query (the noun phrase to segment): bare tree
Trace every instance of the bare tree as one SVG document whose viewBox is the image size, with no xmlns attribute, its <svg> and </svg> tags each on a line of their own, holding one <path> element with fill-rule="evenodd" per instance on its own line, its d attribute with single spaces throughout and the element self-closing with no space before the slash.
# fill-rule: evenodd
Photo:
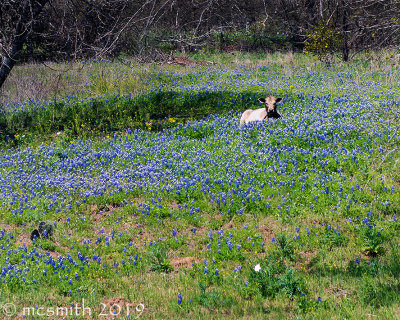
<svg viewBox="0 0 400 320">
<path fill-rule="evenodd" d="M 3 0 L 0 5 L 0 89 L 17 61 L 25 43 L 28 37 L 33 31 L 35 21 L 37 20 L 42 12 L 44 7 L 48 2 L 48 0 Z"/>
<path fill-rule="evenodd" d="M 348 47 L 357 50 L 375 48 L 379 48 L 388 46 L 399 45 L 400 37 L 400 0 L 341 0 L 342 2 L 339 8 L 343 17 L 343 36 L 348 42 Z"/>
<path fill-rule="evenodd" d="M 307 34 L 322 21 L 325 25 L 333 26 L 335 30 L 341 35 L 341 44 L 342 60 L 347 61 L 350 57 L 350 51 L 356 52 L 360 50 L 372 48 L 379 48 L 399 44 L 400 36 L 400 0 L 299 0 L 280 0 L 278 1 L 270 1 L 270 9 L 274 14 L 270 14 L 278 23 L 282 23 L 283 26 L 295 41 L 300 42 L 304 42 L 307 38 Z"/>
<path fill-rule="evenodd" d="M 26 45 L 32 46 L 32 42 L 38 42 L 41 47 L 53 48 L 52 58 L 65 59 L 69 60 L 84 57 L 93 57 L 98 58 L 117 54 L 120 52 L 127 34 L 134 34 L 136 41 L 141 42 L 149 30 L 162 16 L 166 12 L 165 7 L 175 0 L 142 0 L 138 1 L 124 0 L 3 0 L 0 4 L 0 89 L 17 62 Z"/>
<path fill-rule="evenodd" d="M 151 49 L 170 46 L 172 50 L 188 51 L 210 42 L 213 36 L 219 34 L 220 49 L 224 49 L 225 35 L 232 31 L 245 30 L 244 34 L 255 43 L 255 49 L 263 44 L 262 37 L 278 33 L 286 35 L 294 50 L 301 49 L 310 31 L 322 21 L 334 27 L 342 36 L 341 48 L 343 60 L 348 60 L 351 51 L 373 47 L 375 48 L 399 43 L 400 32 L 400 0 L 216 0 L 26 0 L 0 0 L 0 88 L 23 53 L 32 52 L 35 46 L 48 53 L 48 57 L 38 57 L 42 60 L 47 58 L 69 60 L 85 57 L 95 57 L 116 56 L 122 52 L 148 57 Z M 257 31 L 262 25 L 262 34 Z"/>
</svg>

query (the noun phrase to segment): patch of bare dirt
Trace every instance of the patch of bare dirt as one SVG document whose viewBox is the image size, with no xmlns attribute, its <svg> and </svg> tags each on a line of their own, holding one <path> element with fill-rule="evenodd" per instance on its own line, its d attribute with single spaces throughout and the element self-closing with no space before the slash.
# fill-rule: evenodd
<svg viewBox="0 0 400 320">
<path fill-rule="evenodd" d="M 300 258 L 296 263 L 294 267 L 295 268 L 299 270 L 307 268 L 312 260 L 316 255 L 319 252 L 316 250 L 311 250 L 309 251 L 305 251 L 300 253 Z"/>
<path fill-rule="evenodd" d="M 395 306 L 393 310 L 394 311 L 395 319 L 400 319 L 400 306 Z"/>
<path fill-rule="evenodd" d="M 30 235 L 24 233 L 20 235 L 17 240 L 17 245 L 24 246 L 24 244 L 27 248 L 31 243 Z"/>
<path fill-rule="evenodd" d="M 326 289 L 329 294 L 338 297 L 342 298 L 346 298 L 348 294 L 348 291 L 337 287 L 329 287 Z"/>
<path fill-rule="evenodd" d="M 137 228 L 140 228 L 140 224 L 129 222 L 123 222 L 121 226 L 123 227 L 120 229 L 119 230 L 123 232 L 127 231 L 125 230 L 131 231 L 129 230 L 133 230 Z"/>
<path fill-rule="evenodd" d="M 140 228 L 138 233 L 136 233 L 132 236 L 136 237 L 136 239 L 132 239 L 134 242 L 138 240 L 140 240 L 140 243 L 138 244 L 142 245 L 144 241 L 145 242 L 149 242 L 154 240 L 154 239 L 151 233 Z"/>
<path fill-rule="evenodd" d="M 219 230 L 220 229 L 227 230 L 225 229 L 230 229 L 234 228 L 234 224 L 232 222 L 228 222 L 230 223 L 227 223 L 221 226 L 222 227 L 217 229 Z M 219 220 L 218 218 L 217 220 Z"/>
<path fill-rule="evenodd" d="M 176 201 L 172 201 L 168 203 L 168 206 L 170 209 L 177 210 L 180 208 L 178 207 L 179 205 Z"/>
<path fill-rule="evenodd" d="M 170 260 L 171 264 L 174 268 L 175 269 L 182 268 L 182 267 L 186 269 L 192 267 L 192 264 L 200 262 L 200 260 L 195 258 L 196 257 L 177 257 L 179 258 L 174 258 Z"/>
<path fill-rule="evenodd" d="M 0 230 L 4 230 L 6 233 L 11 232 L 12 232 L 14 228 L 10 225 L 5 223 L 0 223 Z"/>
<path fill-rule="evenodd" d="M 91 220 L 96 223 L 99 222 L 101 222 L 107 219 L 108 216 L 106 214 L 102 214 L 99 213 L 95 214 L 91 214 Z"/>
<path fill-rule="evenodd" d="M 203 235 L 209 232 L 209 229 L 203 226 L 199 227 L 196 227 L 196 234 L 198 234 Z"/>
<path fill-rule="evenodd" d="M 271 240 L 273 236 L 274 238 L 275 233 L 273 227 L 264 225 L 262 225 L 258 227 L 259 234 L 260 233 L 262 235 L 264 239 Z"/>
<path fill-rule="evenodd" d="M 50 256 L 54 259 L 56 259 L 60 256 L 62 255 L 58 252 L 56 251 L 46 251 L 49 252 Z"/>
<path fill-rule="evenodd" d="M 361 253 L 361 259 L 369 261 L 373 260 L 371 259 L 374 257 L 365 253 Z"/>
<path fill-rule="evenodd" d="M 21 233 L 17 239 L 17 245 L 23 247 L 25 245 L 26 247 L 30 245 L 32 243 L 30 234 L 22 233 L 22 235 Z"/>
<path fill-rule="evenodd" d="M 116 298 L 111 298 L 104 301 L 102 302 L 108 307 L 112 307 L 113 305 L 117 305 L 121 306 L 121 307 L 125 305 L 130 304 L 125 298 L 119 297 L 114 297 Z"/>
<path fill-rule="evenodd" d="M 308 263 L 313 259 L 318 252 L 317 250 L 309 250 L 311 251 L 306 251 L 301 253 L 301 257 L 302 257 L 304 262 L 307 263 Z"/>
<path fill-rule="evenodd" d="M 90 206 L 90 210 L 91 220 L 94 222 L 99 222 L 105 220 L 107 216 L 107 214 L 110 210 L 107 205 L 106 211 L 100 210 L 99 211 L 99 207 L 95 204 L 94 204 Z M 102 213 L 99 212 L 102 211 Z"/>
<path fill-rule="evenodd" d="M 90 207 L 91 214 L 97 214 L 99 210 L 98 211 L 98 206 L 96 204 L 92 204 Z"/>
<path fill-rule="evenodd" d="M 267 243 L 271 241 L 273 237 L 276 237 L 276 235 L 278 232 L 278 227 L 276 227 L 276 225 L 275 221 L 263 221 L 263 224 L 260 224 L 257 229 L 265 241 Z"/>
</svg>

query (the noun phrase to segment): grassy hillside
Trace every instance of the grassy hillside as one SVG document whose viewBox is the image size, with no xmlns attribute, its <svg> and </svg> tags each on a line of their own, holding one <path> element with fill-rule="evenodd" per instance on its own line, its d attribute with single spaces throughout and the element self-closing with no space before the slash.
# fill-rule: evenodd
<svg viewBox="0 0 400 320">
<path fill-rule="evenodd" d="M 213 57 L 221 63 L 211 67 L 142 67 L 131 92 L 113 92 L 118 83 L 108 91 L 91 94 L 87 87 L 97 88 L 94 81 L 73 94 L 46 101 L 8 103 L 0 118 L 4 134 L 0 156 L 0 281 L 0 295 L 3 311 L 17 318 L 40 318 L 40 314 L 54 312 L 50 318 L 88 319 L 89 310 L 82 316 L 82 304 L 90 308 L 90 317 L 98 319 L 125 318 L 158 319 L 289 318 L 312 319 L 332 318 L 365 319 L 376 318 L 397 319 L 400 313 L 400 224 L 398 220 L 400 205 L 399 143 L 400 71 L 393 56 L 385 61 L 374 59 L 356 61 L 352 64 L 325 66 L 305 56 L 268 56 L 263 65 L 253 57 L 247 65 L 233 66 L 225 56 Z M 284 101 L 278 106 L 281 119 L 239 127 L 240 110 L 258 107 L 257 97 L 268 95 L 282 96 Z M 101 62 L 105 68 L 118 68 L 114 63 Z M 57 307 L 67 308 L 71 312 L 65 317 Z M 35 228 L 37 237 L 29 239 Z"/>
</svg>

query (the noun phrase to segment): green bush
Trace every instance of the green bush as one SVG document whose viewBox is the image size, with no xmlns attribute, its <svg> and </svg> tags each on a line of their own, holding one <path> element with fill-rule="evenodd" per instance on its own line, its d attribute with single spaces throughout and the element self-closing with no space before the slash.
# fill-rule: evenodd
<svg viewBox="0 0 400 320">
<path fill-rule="evenodd" d="M 173 269 L 173 268 L 167 259 L 167 254 L 164 248 L 157 246 L 152 249 L 154 250 L 149 251 L 149 260 L 151 267 L 151 271 L 154 271 L 168 273 L 174 270 Z"/>
<path fill-rule="evenodd" d="M 296 270 L 289 267 L 288 268 L 282 263 L 271 256 L 250 269 L 249 280 L 250 285 L 257 288 L 263 297 L 274 297 L 279 293 L 284 293 L 291 299 L 302 294 L 306 291 L 304 281 L 300 275 Z"/>
<path fill-rule="evenodd" d="M 377 227 L 371 226 L 364 226 L 361 230 L 361 235 L 364 247 L 363 248 L 363 252 L 368 255 L 372 256 L 376 256 L 384 253 L 385 251 L 383 245 L 384 241 L 384 237 L 382 233 L 383 229 L 379 230 L 378 229 Z"/>
</svg>

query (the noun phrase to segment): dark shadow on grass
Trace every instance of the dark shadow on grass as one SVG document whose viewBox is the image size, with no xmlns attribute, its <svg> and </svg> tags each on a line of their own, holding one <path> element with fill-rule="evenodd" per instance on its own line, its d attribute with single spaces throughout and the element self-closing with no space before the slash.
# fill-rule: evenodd
<svg viewBox="0 0 400 320">
<path fill-rule="evenodd" d="M 45 134 L 51 134 L 62 131 L 74 136 L 85 136 L 85 134 L 102 134 L 131 129 L 149 129 L 148 122 L 153 119 L 152 130 L 162 130 L 172 125 L 173 121 L 167 121 L 170 117 L 184 121 L 194 119 L 200 119 L 210 114 L 225 113 L 232 110 L 243 111 L 249 108 L 259 108 L 258 98 L 265 96 L 266 92 L 253 92 L 209 91 L 205 90 L 200 92 L 153 91 L 135 97 L 112 95 L 99 98 L 77 99 L 61 99 L 54 103 L 37 104 L 25 106 L 19 110 L 0 110 L 0 129 L 2 142 L 14 140 L 15 135 L 24 133 Z M 284 101 L 294 100 L 299 98 L 289 94 Z"/>
</svg>

